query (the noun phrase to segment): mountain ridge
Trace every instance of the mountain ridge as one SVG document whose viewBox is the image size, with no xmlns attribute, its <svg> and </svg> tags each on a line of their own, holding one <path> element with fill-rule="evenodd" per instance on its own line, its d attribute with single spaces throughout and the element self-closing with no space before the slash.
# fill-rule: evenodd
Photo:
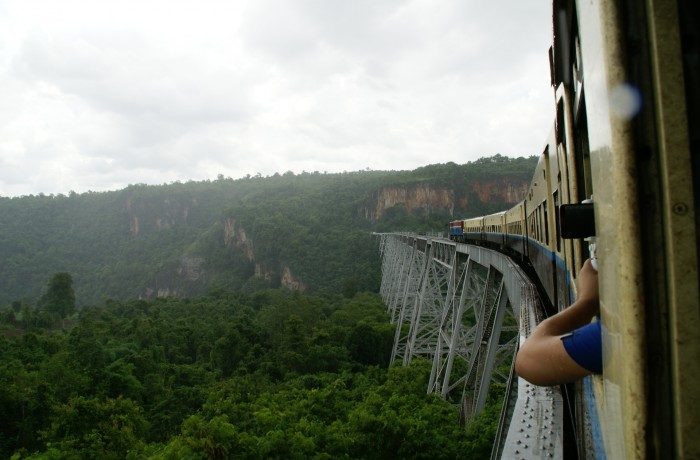
<svg viewBox="0 0 700 460">
<path fill-rule="evenodd" d="M 133 185 L 119 191 L 51 196 L 45 195 L 0 199 L 0 258 L 6 261 L 0 269 L 0 305 L 17 300 L 34 301 L 52 273 L 62 271 L 73 273 L 78 303 L 83 306 L 110 298 L 118 299 L 200 295 L 214 289 L 254 289 L 260 286 L 282 286 L 302 290 L 378 289 L 378 256 L 370 235 L 372 231 L 403 230 L 442 230 L 448 219 L 492 212 L 508 207 L 521 198 L 536 164 L 536 157 L 515 159 L 497 156 L 462 165 L 450 164 L 430 165 L 411 171 L 363 171 L 339 174 L 304 173 L 245 178 L 168 184 L 157 186 Z"/>
</svg>

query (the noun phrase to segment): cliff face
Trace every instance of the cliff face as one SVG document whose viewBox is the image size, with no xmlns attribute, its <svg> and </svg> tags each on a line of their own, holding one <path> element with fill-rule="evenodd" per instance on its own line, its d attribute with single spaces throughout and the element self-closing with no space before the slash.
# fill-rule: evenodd
<svg viewBox="0 0 700 460">
<path fill-rule="evenodd" d="M 472 183 L 472 190 L 476 195 L 481 203 L 489 203 L 494 201 L 503 203 L 507 205 L 514 205 L 523 199 L 527 190 L 529 183 L 528 181 L 515 181 L 511 179 L 501 178 L 497 180 L 485 181 L 477 181 Z"/>
<path fill-rule="evenodd" d="M 444 188 L 434 188 L 428 185 L 421 185 L 404 188 L 392 187 L 383 188 L 374 193 L 371 201 L 372 203 L 364 208 L 364 212 L 365 218 L 375 222 L 383 217 L 387 210 L 400 205 L 404 206 L 406 210 L 409 214 L 416 214 L 427 215 L 432 212 L 444 211 L 452 215 L 454 211 L 454 191 Z"/>
<path fill-rule="evenodd" d="M 130 195 L 126 199 L 123 206 L 128 216 L 129 222 L 129 232 L 132 238 L 136 238 L 142 235 L 144 232 L 165 230 L 180 225 L 187 225 L 190 212 L 192 207 L 198 204 L 196 198 L 188 199 L 166 199 L 156 202 L 146 199 L 137 199 Z"/>
<path fill-rule="evenodd" d="M 254 275 L 259 278 L 269 281 L 273 281 L 279 277 L 279 281 L 281 285 L 289 289 L 303 292 L 307 290 L 307 285 L 300 279 L 293 275 L 291 269 L 287 266 L 283 265 L 278 268 L 281 275 L 277 275 L 277 270 L 268 266 L 262 262 L 256 261 L 253 241 L 248 238 L 244 229 L 239 225 L 237 225 L 236 219 L 229 217 L 224 219 L 223 223 L 224 235 L 224 246 L 235 248 L 242 252 L 247 261 L 254 262 Z"/>
<path fill-rule="evenodd" d="M 240 225 L 236 226 L 236 219 L 229 217 L 224 219 L 223 223 L 224 231 L 224 240 L 223 242 L 226 247 L 233 247 L 241 250 L 247 261 L 254 261 L 254 253 L 253 242 L 248 238 L 244 229 Z"/>
<path fill-rule="evenodd" d="M 184 227 L 198 224 L 195 222 L 188 222 L 191 210 L 198 205 L 195 199 L 189 200 L 168 199 L 160 201 L 152 201 L 141 199 L 136 200 L 129 196 L 123 204 L 129 224 L 129 234 L 132 239 L 142 238 L 149 233 L 162 231 L 177 226 Z M 180 258 L 178 263 L 162 270 L 152 279 L 138 297 L 149 299 L 157 297 L 172 297 L 187 296 L 205 286 L 211 278 L 216 276 L 216 268 L 207 265 L 207 260 L 205 256 L 189 253 L 183 248 L 184 253 Z M 247 263 L 251 263 L 254 268 L 254 276 L 293 290 L 305 291 L 308 287 L 305 282 L 293 274 L 292 270 L 286 265 L 270 266 L 256 259 L 254 241 L 247 235 L 246 231 L 234 217 L 226 217 L 221 221 L 223 238 L 218 240 L 216 244 L 221 245 L 221 251 L 233 251 Z"/>
<path fill-rule="evenodd" d="M 287 263 L 278 261 L 261 247 L 257 248 L 254 240 L 236 217 L 228 216 L 220 220 L 221 230 L 211 233 L 211 240 L 204 244 L 205 250 L 192 249 L 190 243 L 182 246 L 182 252 L 155 273 L 141 292 L 142 297 L 187 296 L 200 291 L 227 270 L 250 270 L 246 276 L 253 276 L 292 290 L 306 291 L 310 286 L 294 272 Z M 424 182 L 407 185 L 385 186 L 374 190 L 357 210 L 359 215 L 373 223 L 384 219 L 389 222 L 405 214 L 424 217 L 435 216 L 456 218 L 490 209 L 506 209 L 522 199 L 529 181 L 513 177 L 502 176 L 492 179 L 483 178 L 478 180 L 458 179 L 460 183 L 442 182 L 440 186 Z M 205 213 L 195 197 L 185 195 L 153 198 L 143 195 L 129 194 L 122 203 L 122 208 L 128 220 L 128 234 L 131 240 L 144 240 L 160 232 L 164 238 L 176 238 L 195 229 L 215 228 L 217 216 Z M 228 253 L 229 261 L 221 265 L 211 265 L 216 251 Z"/>
<path fill-rule="evenodd" d="M 294 276 L 289 268 L 285 266 L 282 271 L 282 275 L 280 281 L 281 285 L 291 290 L 297 290 L 303 292 L 307 290 L 306 284 L 302 281 Z"/>
<path fill-rule="evenodd" d="M 441 213 L 455 216 L 484 205 L 500 205 L 505 209 L 517 203 L 524 198 L 530 181 L 520 179 L 503 177 L 498 179 L 474 181 L 463 187 L 450 188 L 433 186 L 429 184 L 425 184 L 402 187 L 385 187 L 376 191 L 360 211 L 364 218 L 374 222 L 382 219 L 391 208 L 402 207 L 408 214 L 426 216 L 432 213 Z"/>
<path fill-rule="evenodd" d="M 139 296 L 139 298 L 150 300 L 154 298 L 171 297 L 180 297 L 187 296 L 192 288 L 206 284 L 208 274 L 204 268 L 205 260 L 203 257 L 193 256 L 182 256 L 175 266 L 157 273 L 155 277 L 150 281 L 149 285 Z"/>
</svg>

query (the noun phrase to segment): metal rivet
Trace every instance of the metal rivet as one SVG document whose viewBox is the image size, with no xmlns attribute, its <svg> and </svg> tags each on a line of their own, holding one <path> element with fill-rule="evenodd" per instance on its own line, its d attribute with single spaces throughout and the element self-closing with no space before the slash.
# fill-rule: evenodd
<svg viewBox="0 0 700 460">
<path fill-rule="evenodd" d="M 688 207 L 685 203 L 679 202 L 680 203 L 675 203 L 672 208 L 674 213 L 680 215 L 685 215 L 688 211 Z"/>
</svg>

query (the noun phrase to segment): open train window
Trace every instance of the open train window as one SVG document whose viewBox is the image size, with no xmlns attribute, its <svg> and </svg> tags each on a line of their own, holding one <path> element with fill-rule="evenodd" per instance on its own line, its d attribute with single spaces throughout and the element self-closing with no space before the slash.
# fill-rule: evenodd
<svg viewBox="0 0 700 460">
<path fill-rule="evenodd" d="M 555 130 L 556 136 L 556 140 L 557 144 L 562 144 L 566 145 L 565 125 L 564 110 L 564 99 L 562 98 L 557 102 L 556 113 L 556 126 Z"/>
<path fill-rule="evenodd" d="M 549 237 L 548 218 L 547 205 L 547 201 L 545 200 L 542 205 L 543 207 L 543 215 L 544 219 L 543 221 L 545 237 L 545 243 L 548 247 L 550 243 Z"/>
<path fill-rule="evenodd" d="M 553 196 L 555 212 L 555 229 L 559 229 L 559 216 L 558 209 L 561 203 L 559 197 L 559 190 L 553 191 Z M 556 240 L 556 249 L 559 253 L 561 250 L 561 238 L 557 237 Z"/>
<path fill-rule="evenodd" d="M 576 155 L 575 156 L 577 181 L 578 185 L 578 196 L 571 198 L 571 202 L 580 202 L 589 197 L 593 194 L 591 174 L 590 157 L 586 116 L 585 98 L 581 103 L 577 119 L 575 125 Z"/>
</svg>

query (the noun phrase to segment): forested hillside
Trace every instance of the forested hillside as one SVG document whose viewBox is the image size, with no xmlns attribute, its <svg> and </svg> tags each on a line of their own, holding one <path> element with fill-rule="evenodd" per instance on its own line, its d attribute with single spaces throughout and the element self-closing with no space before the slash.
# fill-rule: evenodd
<svg viewBox="0 0 700 460">
<path fill-rule="evenodd" d="M 202 295 L 219 290 L 242 290 L 250 293 L 260 288 L 283 286 L 309 292 L 350 292 L 377 289 L 379 278 L 378 253 L 370 232 L 401 229 L 442 231 L 447 221 L 455 217 L 466 217 L 504 209 L 520 199 L 537 161 L 535 157 L 514 159 L 496 156 L 463 165 L 447 164 L 428 166 L 411 171 L 364 171 L 339 174 L 305 173 L 231 179 L 221 177 L 214 181 L 180 183 L 158 186 L 133 185 L 116 192 L 0 198 L 0 306 L 16 302 L 32 305 L 37 301 L 47 280 L 57 271 L 72 275 L 78 306 L 97 304 L 107 300 Z"/>
</svg>

